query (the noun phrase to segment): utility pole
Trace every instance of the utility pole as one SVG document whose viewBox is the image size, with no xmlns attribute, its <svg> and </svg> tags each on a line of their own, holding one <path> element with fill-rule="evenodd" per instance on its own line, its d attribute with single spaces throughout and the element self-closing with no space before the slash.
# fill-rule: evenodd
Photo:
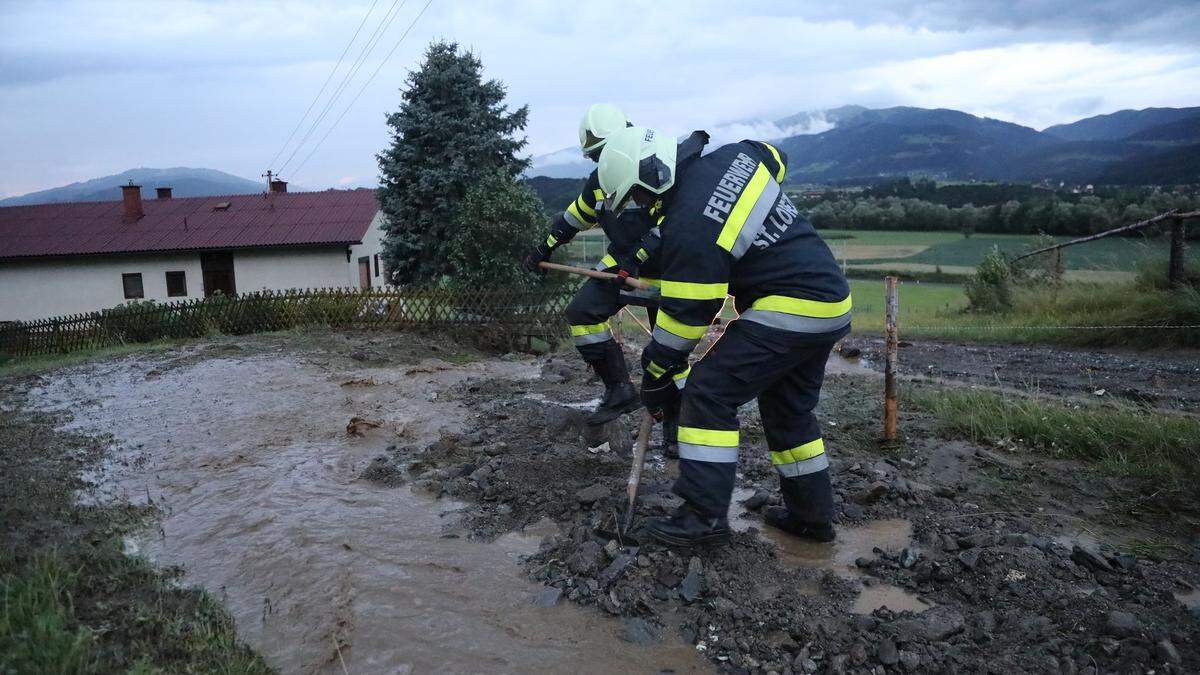
<svg viewBox="0 0 1200 675">
<path fill-rule="evenodd" d="M 271 184 L 273 177 L 277 177 L 278 174 L 273 173 L 271 169 L 268 169 L 262 176 L 266 178 L 267 180 L 268 193 L 271 192 Z"/>
</svg>

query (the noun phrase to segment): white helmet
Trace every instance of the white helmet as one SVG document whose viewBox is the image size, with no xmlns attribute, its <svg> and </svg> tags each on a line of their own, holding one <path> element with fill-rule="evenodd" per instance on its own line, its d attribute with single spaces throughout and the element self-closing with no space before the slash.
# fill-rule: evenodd
<svg viewBox="0 0 1200 675">
<path fill-rule="evenodd" d="M 585 155 L 595 160 L 596 156 L 605 144 L 609 136 L 629 126 L 629 122 L 623 111 L 611 104 L 593 104 L 588 109 L 580 123 L 579 133 L 580 147 Z"/>
<path fill-rule="evenodd" d="M 677 151 L 677 144 L 673 137 L 646 127 L 629 127 L 612 135 L 604 147 L 599 160 L 598 179 L 605 196 L 605 209 L 615 215 L 619 214 L 626 206 L 635 188 L 643 189 L 655 195 L 661 195 L 673 186 L 675 179 Z"/>
</svg>

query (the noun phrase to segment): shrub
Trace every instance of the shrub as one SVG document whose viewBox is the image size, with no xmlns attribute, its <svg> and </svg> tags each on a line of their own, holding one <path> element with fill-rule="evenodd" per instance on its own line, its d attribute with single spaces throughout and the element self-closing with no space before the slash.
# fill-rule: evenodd
<svg viewBox="0 0 1200 675">
<path fill-rule="evenodd" d="M 997 247 L 993 248 L 980 262 L 975 273 L 965 284 L 965 293 L 968 299 L 968 306 L 971 311 L 980 312 L 1002 312 L 1012 307 L 1011 273 L 1008 259 Z"/>
</svg>

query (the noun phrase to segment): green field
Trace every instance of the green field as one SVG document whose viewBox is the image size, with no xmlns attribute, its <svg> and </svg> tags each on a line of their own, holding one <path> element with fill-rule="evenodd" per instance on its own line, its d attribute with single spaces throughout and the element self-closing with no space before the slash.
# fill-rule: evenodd
<svg viewBox="0 0 1200 675">
<path fill-rule="evenodd" d="M 935 337 L 981 341 L 1044 342 L 1078 342 L 1086 338 L 1121 340 L 1095 331 L 1085 334 L 1046 326 L 1112 324 L 1112 308 L 1083 311 L 1084 297 L 1110 297 L 1109 289 L 1121 289 L 1118 295 L 1129 294 L 1138 266 L 1148 263 L 1165 266 L 1167 243 L 1161 240 L 1137 238 L 1109 238 L 1067 249 L 1063 255 L 1069 289 L 1048 291 L 1052 297 L 1042 298 L 1032 290 L 1021 295 L 1021 302 L 1030 311 L 1001 316 L 964 313 L 967 303 L 961 283 L 901 281 L 899 292 L 901 334 L 908 337 Z M 883 275 L 889 271 L 956 275 L 965 281 L 993 245 L 1014 256 L 1029 249 L 1034 237 L 1014 235 L 977 235 L 967 238 L 956 232 L 868 231 L 824 230 L 820 232 L 844 267 L 858 272 L 850 282 L 854 301 L 854 325 L 856 334 L 879 334 L 884 328 Z M 603 255 L 604 238 L 599 229 L 582 234 L 555 257 L 556 261 L 591 266 Z M 1180 312 L 1162 310 L 1116 323 L 1162 323 Z M 623 331 L 632 336 L 641 331 L 627 321 Z M 728 303 L 721 316 L 733 319 L 732 303 Z M 1073 292 L 1083 295 L 1069 302 L 1066 298 Z"/>
<path fill-rule="evenodd" d="M 837 259 L 851 266 L 871 265 L 877 269 L 887 264 L 942 266 L 947 272 L 974 267 L 994 247 L 1014 256 L 1027 251 L 1035 238 L 1031 236 L 978 234 L 968 238 L 953 232 L 863 231 L 823 230 L 819 233 L 826 238 Z M 1064 267 L 1068 270 L 1109 271 L 1132 272 L 1143 261 L 1166 261 L 1168 244 L 1164 239 L 1122 238 L 1114 237 L 1064 249 Z M 1057 242 L 1069 241 L 1069 237 L 1054 237 Z M 909 267 L 914 271 L 926 268 Z"/>
</svg>

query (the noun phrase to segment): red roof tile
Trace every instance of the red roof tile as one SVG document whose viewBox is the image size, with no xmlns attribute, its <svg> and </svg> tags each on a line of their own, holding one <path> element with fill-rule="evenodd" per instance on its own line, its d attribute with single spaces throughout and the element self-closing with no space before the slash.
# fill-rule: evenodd
<svg viewBox="0 0 1200 675">
<path fill-rule="evenodd" d="M 374 189 L 360 189 L 317 192 L 238 195 L 143 201 L 144 216 L 132 223 L 124 220 L 122 202 L 90 202 L 0 207 L 0 259 L 45 256 L 54 256 L 328 244 L 351 244 L 360 242 L 378 210 Z M 230 202 L 229 209 L 212 210 L 220 202 Z"/>
</svg>

